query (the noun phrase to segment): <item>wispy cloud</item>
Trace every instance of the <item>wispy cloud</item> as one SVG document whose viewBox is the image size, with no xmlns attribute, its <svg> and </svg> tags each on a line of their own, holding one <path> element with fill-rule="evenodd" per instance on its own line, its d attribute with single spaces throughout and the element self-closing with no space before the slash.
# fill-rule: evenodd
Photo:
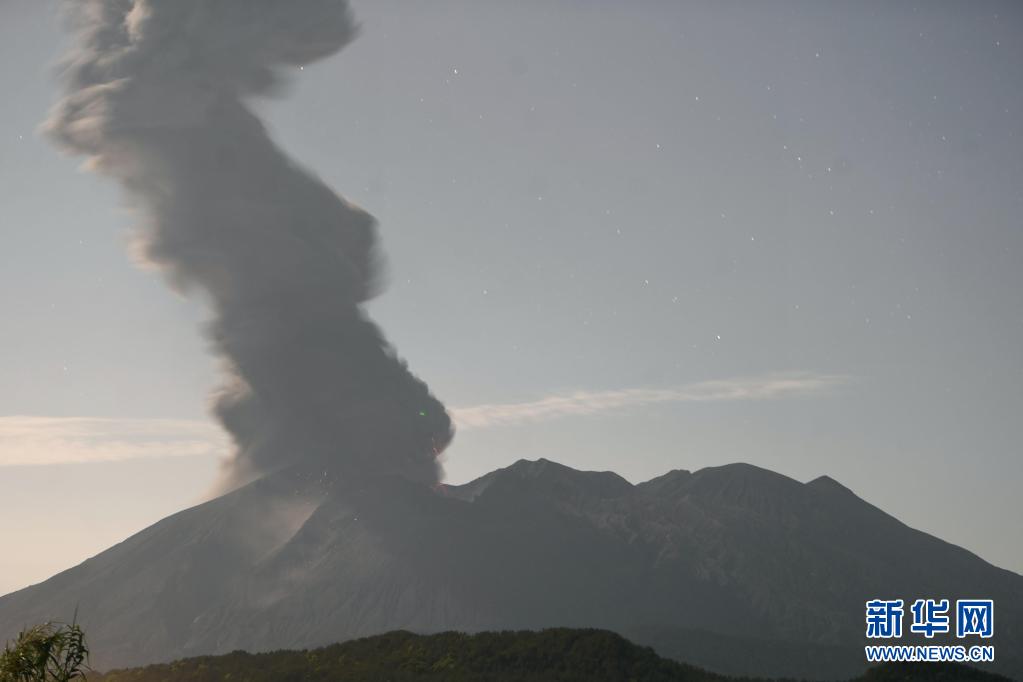
<svg viewBox="0 0 1023 682">
<path fill-rule="evenodd" d="M 551 395 L 529 402 L 487 404 L 451 409 L 457 427 L 463 430 L 551 420 L 565 417 L 582 416 L 618 411 L 651 404 L 678 402 L 712 402 L 775 399 L 820 393 L 848 383 L 851 378 L 840 375 L 824 375 L 801 372 L 698 382 L 678 387 L 657 389 L 638 388 L 598 391 L 575 391 Z"/>
<path fill-rule="evenodd" d="M 216 424 L 199 420 L 96 418 L 84 417 L 0 416 L 0 467 L 6 467 L 118 461 L 136 459 L 193 456 L 223 456 L 230 450 L 227 435 Z M 850 377 L 802 372 L 699 382 L 672 388 L 636 388 L 600 391 L 574 391 L 555 394 L 526 402 L 484 404 L 451 409 L 451 415 L 460 430 L 515 425 L 620 411 L 657 403 L 763 400 L 819 394 L 849 383 Z"/>
<path fill-rule="evenodd" d="M 116 461 L 133 459 L 225 454 L 228 440 L 221 430 L 212 424 L 201 421 L 161 419 L 119 419 L 79 417 L 0 416 L 0 467 L 25 466 Z"/>
</svg>

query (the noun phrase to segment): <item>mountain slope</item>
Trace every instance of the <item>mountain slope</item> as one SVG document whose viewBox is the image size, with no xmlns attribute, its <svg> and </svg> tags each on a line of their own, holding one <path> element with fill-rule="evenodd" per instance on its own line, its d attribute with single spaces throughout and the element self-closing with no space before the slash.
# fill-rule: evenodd
<svg viewBox="0 0 1023 682">
<path fill-rule="evenodd" d="M 996 604 L 996 668 L 1020 676 L 1023 577 L 990 565 L 966 551 L 903 525 L 828 478 L 802 483 L 753 466 L 738 464 L 690 472 L 676 471 L 635 486 L 612 473 L 582 472 L 542 460 L 522 461 L 469 483 L 433 491 L 400 479 L 383 477 L 358 483 L 328 480 L 321 471 L 288 470 L 163 520 L 113 548 L 45 582 L 0 599 L 0 636 L 9 636 L 26 623 L 67 616 L 76 604 L 91 637 L 98 667 L 132 665 L 237 649 L 302 648 L 401 628 L 415 631 L 533 629 L 555 626 L 604 628 L 622 632 L 667 654 L 733 673 L 847 678 L 863 669 L 864 601 L 878 597 L 992 597 Z"/>
</svg>

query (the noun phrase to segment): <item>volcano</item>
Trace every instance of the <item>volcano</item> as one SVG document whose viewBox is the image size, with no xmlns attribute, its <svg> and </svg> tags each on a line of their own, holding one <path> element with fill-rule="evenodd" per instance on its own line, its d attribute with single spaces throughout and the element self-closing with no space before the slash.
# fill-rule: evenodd
<svg viewBox="0 0 1023 682">
<path fill-rule="evenodd" d="M 826 476 L 804 483 L 746 464 L 673 472 L 635 486 L 614 473 L 578 471 L 547 460 L 521 461 L 464 485 L 433 488 L 394 475 L 338 480 L 310 467 L 292 467 L 169 517 L 96 556 L 44 582 L 0 598 L 0 637 L 11 637 L 25 624 L 70 617 L 75 607 L 90 639 L 97 669 L 165 661 L 193 655 L 310 647 L 397 629 L 423 632 L 588 627 L 612 629 L 665 655 L 726 673 L 844 678 L 864 669 L 864 601 L 874 598 L 993 598 L 996 610 L 994 639 L 971 642 L 995 645 L 995 671 L 1023 675 L 1023 576 L 990 565 L 972 553 L 902 524 Z"/>
</svg>

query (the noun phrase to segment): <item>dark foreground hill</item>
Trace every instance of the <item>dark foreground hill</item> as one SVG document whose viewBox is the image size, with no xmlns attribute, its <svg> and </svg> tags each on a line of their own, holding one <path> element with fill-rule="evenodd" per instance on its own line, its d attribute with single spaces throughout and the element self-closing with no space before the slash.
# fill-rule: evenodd
<svg viewBox="0 0 1023 682">
<path fill-rule="evenodd" d="M 170 517 L 49 581 L 0 598 L 0 639 L 13 637 L 22 626 L 52 619 L 69 620 L 76 605 L 102 670 L 240 650 L 303 649 L 395 630 L 418 632 L 532 630 L 554 627 L 597 628 L 615 631 L 666 656 L 725 674 L 846 680 L 864 672 L 864 602 L 872 598 L 992 598 L 995 602 L 995 664 L 987 669 L 1023 679 L 1023 576 L 991 566 L 973 554 L 908 527 L 825 476 L 805 484 L 746 464 L 671 473 L 635 486 L 611 472 L 583 472 L 542 460 L 523 461 L 469 483 L 435 491 L 398 478 L 334 479 L 320 471 L 289 469 Z"/>
<path fill-rule="evenodd" d="M 609 631 L 560 629 L 542 631 L 490 632 L 471 635 L 452 632 L 423 636 L 400 631 L 308 651 L 281 651 L 253 655 L 241 651 L 214 657 L 202 657 L 91 676 L 92 682 L 334 682 L 471 682 L 727 682 L 734 679 L 659 657 L 652 649 L 636 645 Z M 871 669 L 857 680 L 872 682 L 931 680 L 938 682 L 998 682 L 1008 679 L 961 665 L 942 664 L 886 665 Z"/>
</svg>

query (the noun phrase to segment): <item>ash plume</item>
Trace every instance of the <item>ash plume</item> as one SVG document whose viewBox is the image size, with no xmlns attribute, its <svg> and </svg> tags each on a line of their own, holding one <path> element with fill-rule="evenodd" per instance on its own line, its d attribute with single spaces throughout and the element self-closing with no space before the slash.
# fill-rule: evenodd
<svg viewBox="0 0 1023 682">
<path fill-rule="evenodd" d="M 209 333 L 228 375 L 215 400 L 214 411 L 233 438 L 237 449 L 227 468 L 227 486 L 288 466 L 307 463 L 339 477 L 392 473 L 431 485 L 440 479 L 438 456 L 454 435 L 446 409 L 400 360 L 360 305 L 378 293 L 380 276 L 374 218 L 343 199 L 281 152 L 246 103 L 248 97 L 272 94 L 290 70 L 338 52 L 355 37 L 357 29 L 346 0 L 80 0 L 70 8 L 79 43 L 66 62 L 67 93 L 48 123 L 48 131 L 62 148 L 89 157 L 88 167 L 120 180 L 138 217 L 141 257 L 164 271 L 178 288 L 205 291 L 214 313 Z"/>
</svg>

